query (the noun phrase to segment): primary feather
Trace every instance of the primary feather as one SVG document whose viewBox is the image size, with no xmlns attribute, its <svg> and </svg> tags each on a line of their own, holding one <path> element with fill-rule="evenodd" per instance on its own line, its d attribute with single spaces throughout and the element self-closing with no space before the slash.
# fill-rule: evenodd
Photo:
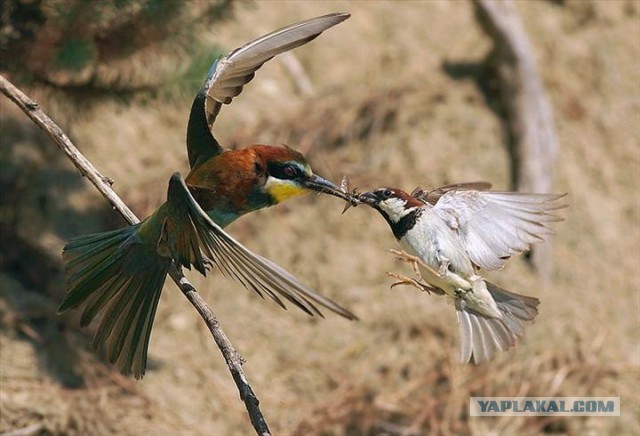
<svg viewBox="0 0 640 436">
<path fill-rule="evenodd" d="M 224 150 L 212 135 L 211 127 L 222 104 L 228 104 L 253 77 L 256 70 L 275 55 L 305 44 L 327 29 L 348 18 L 350 14 L 330 14 L 291 25 L 261 37 L 235 50 L 212 65 L 203 85 L 193 100 L 187 130 L 187 147 L 194 193 L 206 206 L 209 217 L 193 198 L 180 175 L 175 175 L 170 181 L 168 201 L 141 223 L 123 229 L 75 238 L 66 245 L 63 252 L 68 291 L 58 311 L 82 307 L 81 325 L 86 326 L 101 312 L 102 316 L 94 340 L 94 346 L 104 351 L 109 361 L 125 374 L 133 373 L 138 379 L 144 375 L 153 320 L 168 270 L 172 261 L 187 267 L 192 266 L 205 275 L 209 261 L 213 261 L 226 274 L 263 296 L 268 296 L 282 306 L 287 300 L 310 314 L 322 315 L 317 306 L 324 306 L 350 319 L 356 318 L 353 314 L 330 300 L 315 293 L 272 262 L 251 252 L 221 229 L 243 214 L 274 204 L 264 193 L 257 195 L 259 181 L 254 166 L 250 164 L 250 176 L 238 184 L 238 174 L 246 170 L 241 162 L 235 162 L 229 157 L 239 155 Z M 221 159 L 224 168 L 216 168 L 215 159 L 225 155 L 228 159 Z"/>
<path fill-rule="evenodd" d="M 260 37 L 234 50 L 227 55 L 216 60 L 210 68 L 203 85 L 197 94 L 192 105 L 187 131 L 187 144 L 190 167 L 195 168 L 224 150 L 211 133 L 212 127 L 223 104 L 228 104 L 243 91 L 243 87 L 252 80 L 257 70 L 266 62 L 275 56 L 303 45 L 314 39 L 326 30 L 349 18 L 350 14 L 344 13 L 333 13 L 295 23 Z"/>
<path fill-rule="evenodd" d="M 209 218 L 192 196 L 180 174 L 176 172 L 171 179 L 168 194 L 168 202 L 188 216 L 192 231 L 180 233 L 180 239 L 189 234 L 190 241 L 165 240 L 176 259 L 180 259 L 184 266 L 202 264 L 202 256 L 197 248 L 198 246 L 224 274 L 236 280 L 248 289 L 255 291 L 261 296 L 265 294 L 284 307 L 280 297 L 294 304 L 309 314 L 323 315 L 315 304 L 323 306 L 349 319 L 356 319 L 355 315 L 327 298 L 320 295 L 305 286 L 293 276 L 271 261 L 250 251 Z M 178 251 L 179 247 L 197 247 L 193 250 L 188 250 L 192 257 L 186 257 Z"/>
<path fill-rule="evenodd" d="M 502 268 L 510 257 L 528 250 L 532 244 L 544 241 L 547 236 L 553 233 L 548 224 L 562 220 L 552 212 L 567 206 L 555 202 L 565 195 L 545 194 L 526 194 L 511 192 L 473 191 L 459 191 L 454 190 L 446 193 L 438 200 L 433 209 L 449 226 L 453 230 L 457 231 L 472 262 L 479 267 L 486 270 L 496 270 Z"/>
<path fill-rule="evenodd" d="M 217 61 L 212 69 L 210 79 L 205 82 L 205 92 L 207 97 L 205 107 L 208 124 L 212 125 L 219 111 L 222 104 L 229 104 L 233 98 L 241 93 L 244 85 L 252 80 L 255 72 L 266 62 L 277 55 L 305 44 L 314 39 L 327 29 L 347 19 L 351 15 L 344 13 L 332 13 L 293 24 L 270 33 L 250 42 L 235 50 L 225 57 Z"/>
</svg>

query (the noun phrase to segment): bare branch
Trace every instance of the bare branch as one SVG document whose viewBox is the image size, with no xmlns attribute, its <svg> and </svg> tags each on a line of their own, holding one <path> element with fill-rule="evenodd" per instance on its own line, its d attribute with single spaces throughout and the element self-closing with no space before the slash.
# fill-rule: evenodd
<svg viewBox="0 0 640 436">
<path fill-rule="evenodd" d="M 494 48 L 488 59 L 489 67 L 495 71 L 500 89 L 498 97 L 504 109 L 503 115 L 511 164 L 512 188 L 519 191 L 547 193 L 551 191 L 554 178 L 554 169 L 558 147 L 553 121 L 551 105 L 546 95 L 543 83 L 537 70 L 533 50 L 513 1 L 497 0 L 474 0 L 477 18 L 482 27 L 494 42 Z M 552 263 L 550 243 L 532 249 L 532 263 L 544 279 L 549 277 Z"/>
<path fill-rule="evenodd" d="M 87 177 L 111 205 L 131 224 L 135 224 L 140 221 L 111 188 L 110 180 L 101 175 L 92 163 L 84 157 L 58 125 L 53 122 L 39 107 L 39 105 L 24 94 L 4 77 L 0 74 L 0 90 L 19 107 L 48 135 L 79 170 L 83 176 Z M 194 287 L 183 274 L 181 269 L 172 264 L 169 274 L 185 296 L 198 312 L 210 331 L 225 360 L 238 389 L 241 398 L 244 403 L 255 431 L 259 435 L 269 435 L 270 431 L 259 407 L 259 401 L 252 390 L 242 369 L 243 360 L 230 341 L 221 327 L 214 313 Z"/>
</svg>

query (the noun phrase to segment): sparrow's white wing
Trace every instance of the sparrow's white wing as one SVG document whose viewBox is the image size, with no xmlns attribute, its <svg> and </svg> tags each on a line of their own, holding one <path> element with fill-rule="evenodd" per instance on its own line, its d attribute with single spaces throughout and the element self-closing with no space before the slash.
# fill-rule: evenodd
<svg viewBox="0 0 640 436">
<path fill-rule="evenodd" d="M 323 316 L 315 304 L 323 306 L 348 319 L 358 319 L 355 315 L 331 300 L 311 290 L 282 268 L 269 260 L 250 251 L 209 218 L 190 193 L 180 173 L 175 173 L 170 180 L 168 194 L 168 203 L 172 209 L 172 215 L 168 219 L 177 219 L 184 224 L 179 232 L 171 231 L 173 223 L 166 223 L 162 244 L 166 243 L 170 250 L 174 259 L 180 264 L 187 267 L 192 265 L 202 273 L 206 273 L 204 266 L 206 262 L 200 250 L 225 274 L 261 296 L 267 295 L 284 308 L 283 298 L 309 314 Z"/>
<path fill-rule="evenodd" d="M 411 196 L 431 205 L 435 205 L 444 194 L 450 191 L 460 191 L 464 190 L 485 191 L 490 190 L 492 186 L 491 183 L 481 181 L 479 182 L 466 182 L 447 185 L 427 191 L 424 190 L 420 187 L 415 188 L 411 194 Z"/>
<path fill-rule="evenodd" d="M 550 223 L 563 220 L 552 212 L 567 206 L 556 201 L 567 194 L 528 194 L 512 192 L 468 191 L 448 191 L 438 200 L 433 210 L 438 213 L 453 230 L 457 231 L 472 262 L 479 267 L 488 270 L 499 270 L 512 255 L 521 253 L 528 250 L 532 244 L 544 241 L 547 236 L 553 233 L 549 227 Z"/>
<path fill-rule="evenodd" d="M 312 40 L 329 28 L 347 19 L 350 15 L 346 13 L 333 13 L 296 23 L 270 33 L 250 42 L 235 50 L 225 57 L 218 60 L 212 67 L 204 86 L 204 90 L 206 94 L 205 110 L 209 127 L 213 124 L 222 104 L 229 104 L 233 98 L 241 93 L 244 85 L 253 79 L 255 71 L 274 56 L 298 47 Z"/>
</svg>

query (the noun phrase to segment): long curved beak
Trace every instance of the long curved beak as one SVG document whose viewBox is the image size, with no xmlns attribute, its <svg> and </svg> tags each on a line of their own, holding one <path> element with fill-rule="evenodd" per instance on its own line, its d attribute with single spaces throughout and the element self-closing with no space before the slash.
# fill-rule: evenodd
<svg viewBox="0 0 640 436">
<path fill-rule="evenodd" d="M 308 189 L 313 190 L 317 192 L 323 193 L 335 196 L 349 202 L 353 202 L 353 196 L 344 190 L 335 185 L 331 182 L 317 175 L 313 174 L 310 177 L 301 181 L 302 185 Z"/>
</svg>

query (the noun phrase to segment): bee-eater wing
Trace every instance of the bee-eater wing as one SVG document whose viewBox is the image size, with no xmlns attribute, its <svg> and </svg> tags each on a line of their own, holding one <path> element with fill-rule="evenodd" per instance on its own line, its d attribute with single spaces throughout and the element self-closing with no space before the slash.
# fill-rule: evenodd
<svg viewBox="0 0 640 436">
<path fill-rule="evenodd" d="M 197 247 L 226 275 L 240 282 L 245 288 L 255 291 L 261 296 L 267 295 L 284 308 L 282 297 L 309 314 L 323 316 L 316 304 L 323 306 L 348 319 L 358 319 L 355 315 L 331 300 L 318 294 L 302 284 L 293 276 L 271 261 L 252 252 L 237 241 L 211 220 L 194 199 L 180 174 L 175 172 L 170 181 L 168 192 L 168 203 L 171 210 L 186 218 L 178 235 L 174 236 L 171 231 L 165 232 L 161 244 L 165 241 L 174 259 L 186 267 L 192 264 L 197 267 L 202 264 L 202 257 Z M 167 220 L 174 214 L 169 214 Z M 187 228 L 183 228 L 186 222 Z M 167 228 L 171 228 L 170 223 Z"/>
<path fill-rule="evenodd" d="M 260 37 L 236 49 L 226 56 L 216 60 L 210 69 L 203 86 L 194 100 L 187 130 L 187 144 L 190 165 L 192 169 L 203 163 L 211 157 L 220 153 L 222 149 L 212 135 L 211 128 L 223 104 L 229 104 L 233 98 L 241 93 L 244 85 L 253 79 L 255 72 L 266 62 L 277 55 L 305 44 L 314 39 L 327 29 L 347 19 L 350 15 L 346 13 L 333 13 L 292 24 Z"/>
<path fill-rule="evenodd" d="M 567 194 L 529 194 L 513 192 L 500 192 L 467 190 L 463 191 L 454 190 L 444 193 L 433 208 L 452 229 L 457 231 L 472 262 L 479 267 L 488 270 L 501 269 L 510 257 L 528 250 L 532 244 L 542 242 L 553 232 L 548 225 L 563 219 L 552 212 L 567 206 L 557 201 Z"/>
</svg>

